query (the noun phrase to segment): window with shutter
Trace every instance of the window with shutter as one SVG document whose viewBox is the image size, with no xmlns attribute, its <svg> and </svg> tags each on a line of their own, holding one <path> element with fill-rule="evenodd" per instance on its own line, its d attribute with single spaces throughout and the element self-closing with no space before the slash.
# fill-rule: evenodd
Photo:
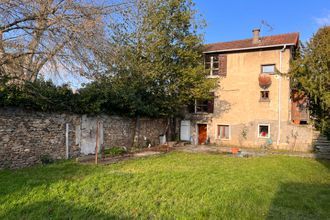
<svg viewBox="0 0 330 220">
<path fill-rule="evenodd" d="M 208 100 L 196 100 L 196 112 L 194 113 L 204 113 L 208 112 L 208 108 L 209 104 L 208 105 Z"/>
<path fill-rule="evenodd" d="M 214 111 L 214 93 L 211 93 L 212 99 L 208 100 L 196 100 L 195 103 L 195 113 L 213 113 Z"/>
<path fill-rule="evenodd" d="M 218 138 L 222 140 L 229 140 L 230 138 L 230 126 L 228 125 L 218 125 L 218 129 L 217 134 L 218 134 Z"/>
<path fill-rule="evenodd" d="M 219 75 L 219 55 L 215 54 L 211 55 L 210 54 L 206 54 L 205 57 L 205 70 L 207 70 L 209 72 L 210 76 Z"/>
</svg>

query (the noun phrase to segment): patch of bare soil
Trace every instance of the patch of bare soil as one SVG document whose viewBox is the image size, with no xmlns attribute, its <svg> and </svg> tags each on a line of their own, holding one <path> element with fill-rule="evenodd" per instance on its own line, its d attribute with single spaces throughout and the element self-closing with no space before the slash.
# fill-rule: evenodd
<svg viewBox="0 0 330 220">
<path fill-rule="evenodd" d="M 106 156 L 102 158 L 98 157 L 98 164 L 110 164 L 115 163 L 126 160 L 139 157 L 143 157 L 161 154 L 169 152 L 174 150 L 174 148 L 167 145 L 159 145 L 161 146 L 157 146 L 148 148 L 144 148 L 140 150 L 133 152 L 129 152 L 122 155 L 114 156 Z M 77 161 L 81 163 L 86 163 L 90 164 L 95 163 L 95 155 L 89 155 L 77 158 Z"/>
</svg>

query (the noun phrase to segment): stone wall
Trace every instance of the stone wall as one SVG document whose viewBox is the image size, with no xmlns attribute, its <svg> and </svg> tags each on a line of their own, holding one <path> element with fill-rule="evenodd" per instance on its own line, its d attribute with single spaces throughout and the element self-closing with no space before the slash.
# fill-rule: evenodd
<svg viewBox="0 0 330 220">
<path fill-rule="evenodd" d="M 128 148 L 132 146 L 144 147 L 150 144 L 154 146 L 159 144 L 159 136 L 166 132 L 167 124 L 167 120 L 161 119 L 139 118 L 140 119 L 114 116 L 103 115 L 95 117 L 89 117 L 87 115 L 82 116 L 81 135 L 81 152 L 85 154 L 94 154 L 95 150 L 97 123 L 99 123 L 99 137 L 100 145 L 103 144 L 105 148 L 110 148 L 116 146 L 124 146 Z"/>
<path fill-rule="evenodd" d="M 25 111 L 17 109 L 0 109 L 0 168 L 19 168 L 33 165 L 40 162 L 41 157 L 45 156 L 49 156 L 54 159 L 62 159 L 66 157 L 66 123 L 69 123 L 69 143 L 70 155 L 74 157 L 79 155 L 80 151 L 75 141 L 74 125 L 75 126 L 80 124 L 80 117 L 76 115 L 64 114 L 54 114 L 29 111 Z"/>
<path fill-rule="evenodd" d="M 95 153 L 96 122 L 101 122 L 100 130 L 101 142 L 107 148 L 115 146 L 120 146 L 131 147 L 134 140 L 136 145 L 143 146 L 148 142 L 154 145 L 159 144 L 159 135 L 164 134 L 167 127 L 167 120 L 163 119 L 158 119 L 140 118 L 137 123 L 136 119 L 104 115 L 92 117 L 70 114 L 45 113 L 18 109 L 0 108 L 0 168 L 18 168 L 30 166 L 34 164 L 40 163 L 43 156 L 49 156 L 54 159 L 66 159 L 66 124 L 69 125 L 68 141 L 69 147 L 69 157 L 74 158 L 83 153 L 82 149 L 87 147 L 88 152 Z"/>
</svg>

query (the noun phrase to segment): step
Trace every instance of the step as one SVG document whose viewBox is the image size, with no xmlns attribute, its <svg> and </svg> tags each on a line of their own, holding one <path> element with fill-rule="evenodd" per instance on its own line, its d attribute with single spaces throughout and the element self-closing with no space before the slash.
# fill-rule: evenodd
<svg viewBox="0 0 330 220">
<path fill-rule="evenodd" d="M 329 152 L 330 152 L 330 148 L 321 148 L 316 147 L 314 148 L 316 151 Z"/>
<path fill-rule="evenodd" d="M 328 141 L 314 141 L 311 143 L 329 143 L 330 145 L 330 142 Z"/>
<path fill-rule="evenodd" d="M 326 143 L 330 143 L 330 141 L 328 140 L 320 140 L 314 139 L 313 142 L 319 142 Z"/>
<path fill-rule="evenodd" d="M 318 151 L 318 150 L 315 152 L 325 154 L 330 154 L 330 151 Z"/>
<path fill-rule="evenodd" d="M 328 143 L 315 143 L 312 145 L 316 146 L 325 147 L 325 148 L 329 147 L 330 149 L 330 144 Z"/>
<path fill-rule="evenodd" d="M 317 155 L 321 155 L 330 157 L 330 153 L 316 153 Z"/>
<path fill-rule="evenodd" d="M 314 145 L 314 148 L 321 149 L 329 149 L 330 151 L 330 145 Z"/>
<path fill-rule="evenodd" d="M 320 140 L 325 141 L 330 141 L 330 140 L 327 139 L 329 138 L 325 137 L 313 137 L 313 140 Z"/>
<path fill-rule="evenodd" d="M 315 154 L 322 155 L 329 155 L 330 157 L 330 153 L 317 153 Z"/>
</svg>

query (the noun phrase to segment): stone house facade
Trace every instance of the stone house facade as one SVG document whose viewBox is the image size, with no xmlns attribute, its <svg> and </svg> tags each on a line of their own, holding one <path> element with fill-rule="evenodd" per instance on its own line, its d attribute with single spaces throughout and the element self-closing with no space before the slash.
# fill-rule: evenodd
<svg viewBox="0 0 330 220">
<path fill-rule="evenodd" d="M 252 38 L 243 40 L 210 44 L 206 45 L 204 50 L 205 68 L 209 73 L 208 77 L 218 79 L 220 86 L 215 91 L 211 91 L 214 96 L 214 101 L 196 100 L 194 107 L 181 123 L 181 140 L 191 141 L 195 144 L 213 143 L 221 145 L 232 146 L 260 147 L 260 146 L 299 151 L 308 151 L 312 149 L 313 127 L 309 123 L 308 114 L 306 108 L 306 100 L 303 102 L 294 100 L 292 95 L 293 91 L 290 87 L 290 79 L 288 75 L 290 61 L 294 55 L 299 43 L 299 33 L 293 33 L 262 37 L 260 37 L 260 29 L 254 29 Z"/>
</svg>

